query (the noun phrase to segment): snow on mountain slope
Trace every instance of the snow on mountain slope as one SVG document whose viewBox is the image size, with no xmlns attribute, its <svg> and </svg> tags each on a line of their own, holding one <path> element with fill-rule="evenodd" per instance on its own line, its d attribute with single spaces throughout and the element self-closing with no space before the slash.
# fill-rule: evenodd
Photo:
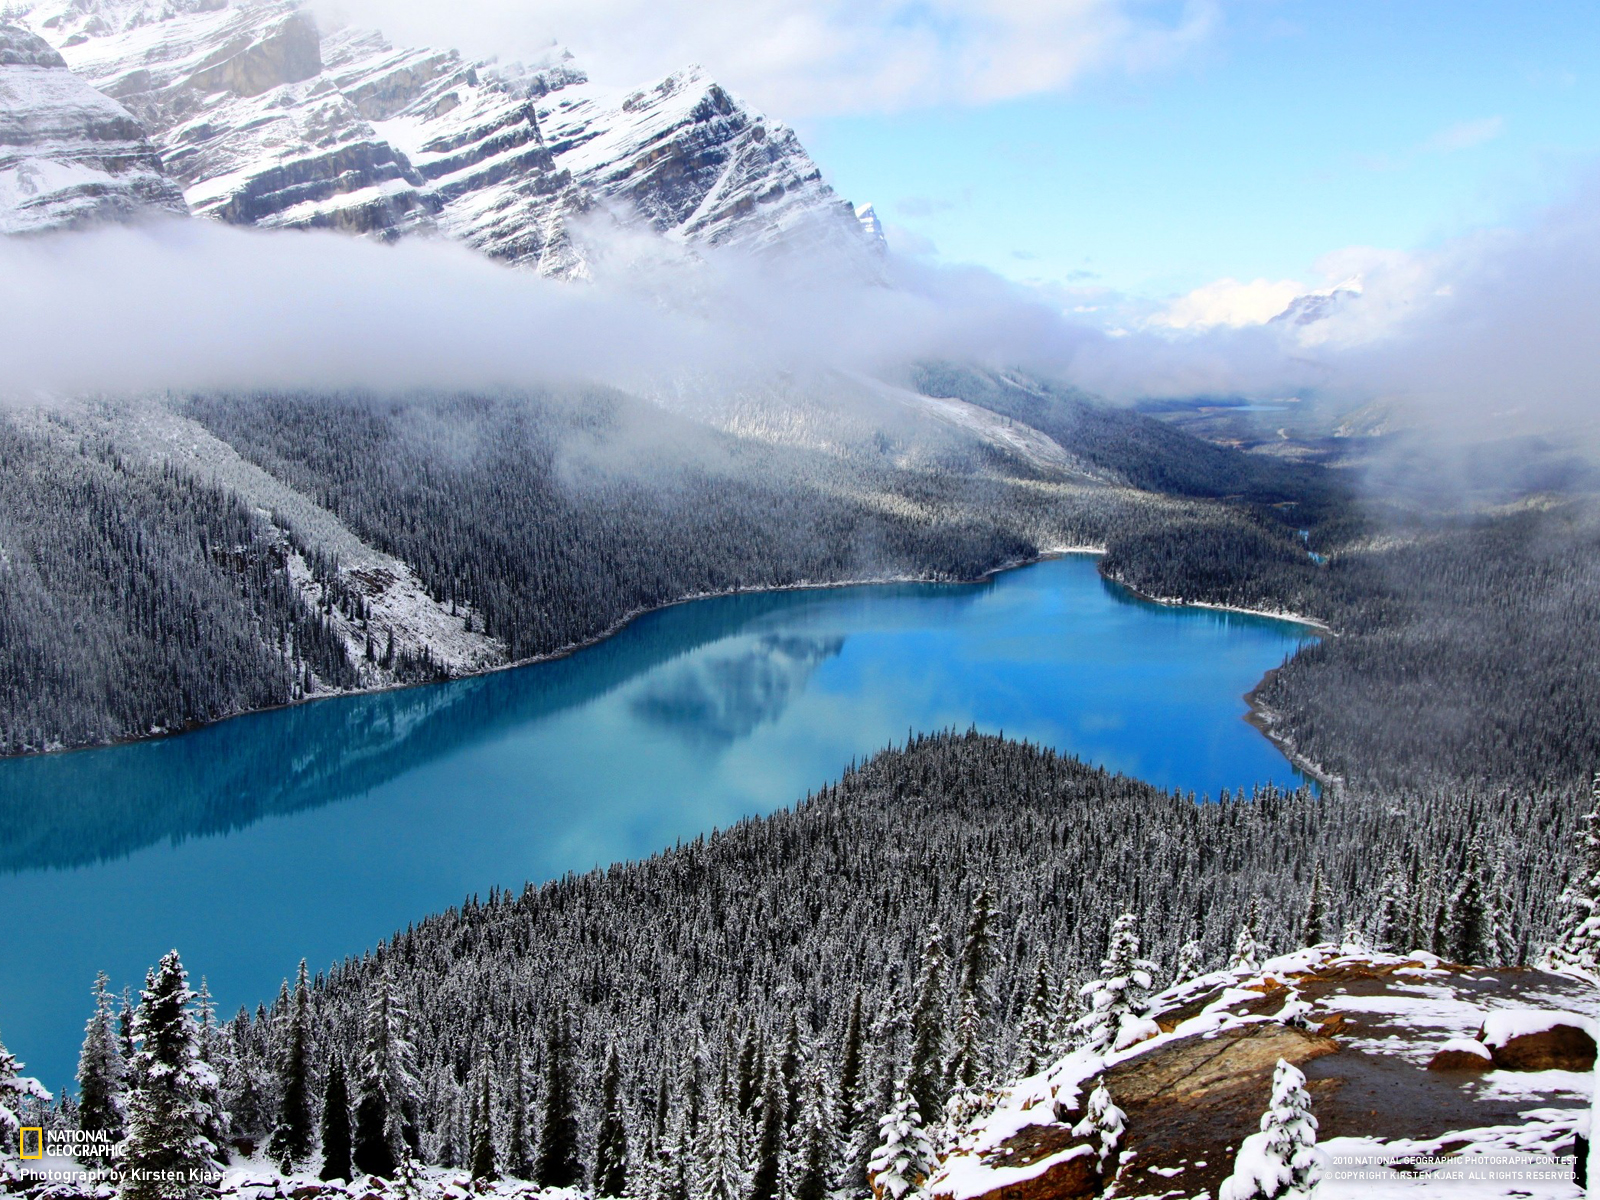
<svg viewBox="0 0 1600 1200">
<path fill-rule="evenodd" d="M 427 654 L 452 675 L 470 674 L 506 664 L 510 659 L 504 642 L 482 632 L 482 617 L 465 604 L 447 605 L 434 600 L 411 566 L 363 541 L 338 516 L 245 458 L 199 423 L 179 414 L 160 398 L 146 397 L 114 404 L 87 404 L 63 411 L 19 410 L 13 418 L 31 425 L 61 420 L 82 433 L 113 437 L 121 452 L 151 464 L 171 464 L 192 476 L 216 482 L 240 496 L 267 521 L 293 530 L 301 545 L 336 563 L 341 583 L 361 595 L 370 612 L 361 622 L 327 606 L 324 616 L 344 641 L 351 661 L 357 664 L 363 689 L 394 684 L 395 674 L 378 662 L 363 661 L 369 634 L 382 646 L 390 635 L 398 652 Z M 309 607 L 323 609 L 324 589 L 302 554 L 285 539 L 283 550 L 290 574 Z"/>
<path fill-rule="evenodd" d="M 71 73 L 62 57 L 41 38 L 17 26 L 0 24 L 0 234 L 37 233 L 109 219 L 125 219 L 153 211 L 184 212 L 183 197 L 175 185 L 162 173 L 159 159 L 138 121 L 127 110 Z"/>
<path fill-rule="evenodd" d="M 292 0 L 48 0 L 29 12 L 28 24 L 53 42 L 80 77 L 126 104 L 153 132 L 167 170 L 180 181 L 194 212 L 238 224 L 278 227 L 331 227 L 388 238 L 424 231 L 439 231 L 502 259 L 560 276 L 583 275 L 590 263 L 573 223 L 580 217 L 646 227 L 680 244 L 743 245 L 763 250 L 796 240 L 858 257 L 871 249 L 851 206 L 833 193 L 791 130 L 751 110 L 694 67 L 632 92 L 611 92 L 596 86 L 557 47 L 534 65 L 469 63 L 453 50 L 395 48 L 376 32 L 348 28 L 324 31 Z"/>
</svg>

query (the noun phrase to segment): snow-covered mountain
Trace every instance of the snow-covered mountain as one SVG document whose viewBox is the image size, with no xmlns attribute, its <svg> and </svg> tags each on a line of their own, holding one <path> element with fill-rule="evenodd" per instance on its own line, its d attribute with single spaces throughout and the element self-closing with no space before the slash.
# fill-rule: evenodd
<svg viewBox="0 0 1600 1200">
<path fill-rule="evenodd" d="M 435 230 L 503 259 L 556 275 L 583 274 L 588 264 L 573 219 L 643 225 L 677 243 L 768 247 L 800 240 L 858 255 L 872 247 L 852 207 L 834 194 L 792 131 L 740 102 L 696 67 L 628 92 L 600 88 L 558 47 L 534 64 L 472 63 L 453 50 L 395 48 L 377 32 L 350 28 L 325 30 L 293 0 L 44 0 L 23 19 L 57 48 L 75 73 L 140 117 L 194 212 L 245 226 L 338 228 L 387 238 Z"/>
<path fill-rule="evenodd" d="M 0 234 L 36 233 L 106 220 L 126 219 L 148 211 L 184 212 L 182 193 L 163 172 L 156 153 L 139 122 L 121 105 L 91 87 L 67 69 L 66 61 L 46 41 L 18 26 L 0 24 Z"/>
</svg>

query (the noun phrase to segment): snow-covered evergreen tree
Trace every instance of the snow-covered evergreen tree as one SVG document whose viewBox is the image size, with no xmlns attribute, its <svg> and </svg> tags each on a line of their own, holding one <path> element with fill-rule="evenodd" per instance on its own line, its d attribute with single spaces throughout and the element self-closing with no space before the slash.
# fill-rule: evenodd
<svg viewBox="0 0 1600 1200">
<path fill-rule="evenodd" d="M 861 1101 L 857 1105 L 856 1127 L 840 1180 L 841 1186 L 854 1194 L 866 1190 L 870 1163 L 879 1144 L 881 1119 L 893 1108 L 898 1092 L 898 1085 L 895 1073 L 898 1049 L 903 1028 L 903 1014 L 892 991 L 874 1018 L 867 1040 L 871 1053 L 866 1069 Z"/>
<path fill-rule="evenodd" d="M 994 897 L 991 885 L 985 880 L 974 898 L 957 967 L 957 1005 L 970 999 L 981 1014 L 985 1006 L 984 983 L 994 953 L 992 925 L 994 914 Z"/>
<path fill-rule="evenodd" d="M 1483 880 L 1483 850 L 1481 840 L 1475 837 L 1469 844 L 1459 883 L 1450 898 L 1446 926 L 1446 944 L 1443 953 L 1453 961 L 1470 964 L 1487 964 L 1491 954 L 1487 943 L 1490 930 Z"/>
<path fill-rule="evenodd" d="M 1018 1045 L 1015 1073 L 1018 1077 L 1032 1076 L 1050 1063 L 1055 1045 L 1054 1028 L 1054 1007 L 1047 962 L 1045 955 L 1039 954 L 1036 964 L 1033 983 L 1018 1034 Z"/>
<path fill-rule="evenodd" d="M 313 1144 L 313 1122 L 310 1092 L 310 1048 L 309 985 L 306 960 L 302 959 L 299 965 L 295 990 L 279 1019 L 284 1023 L 283 1048 L 278 1068 L 280 1102 L 278 1120 L 268 1146 L 268 1156 L 287 1172 L 310 1158 Z"/>
<path fill-rule="evenodd" d="M 514 1178 L 525 1179 L 531 1177 L 533 1166 L 533 1152 L 529 1121 L 526 1074 L 523 1053 L 519 1045 L 514 1043 L 509 1051 L 510 1069 L 504 1085 L 508 1094 L 509 1124 L 506 1151 L 506 1172 Z"/>
<path fill-rule="evenodd" d="M 1089 1004 L 1089 1010 L 1078 1022 L 1086 1042 L 1099 1055 L 1122 1049 L 1149 1034 L 1151 1025 L 1145 1014 L 1145 998 L 1153 985 L 1152 976 L 1154 965 L 1141 959 L 1137 915 L 1129 911 L 1116 918 L 1112 925 L 1106 956 L 1100 965 L 1100 977 L 1080 989 Z"/>
<path fill-rule="evenodd" d="M 1321 1175 L 1321 1156 L 1316 1147 L 1317 1120 L 1310 1112 L 1310 1098 L 1305 1088 L 1305 1075 L 1282 1058 L 1276 1065 L 1269 1108 L 1260 1121 L 1260 1132 L 1246 1137 L 1237 1154 L 1234 1172 L 1219 1188 L 1218 1200 L 1301 1200 L 1312 1195 Z"/>
<path fill-rule="evenodd" d="M 724 1083 L 715 1096 L 708 1097 L 695 1150 L 695 1156 L 699 1169 L 693 1192 L 694 1200 L 745 1200 L 750 1178 L 745 1163 L 745 1153 L 739 1128 L 741 1121 L 730 1086 Z"/>
<path fill-rule="evenodd" d="M 859 986 L 854 990 L 846 1021 L 839 1063 L 838 1090 L 839 1134 L 848 1141 L 856 1131 L 865 1062 L 863 1042 L 863 991 Z"/>
<path fill-rule="evenodd" d="M 1260 921 L 1260 906 L 1258 900 L 1252 899 L 1246 911 L 1246 916 L 1240 926 L 1229 962 L 1229 970 L 1242 973 L 1254 973 L 1260 969 L 1262 950 L 1258 940 Z"/>
<path fill-rule="evenodd" d="M 149 976 L 131 1026 L 136 1049 L 131 1065 L 131 1091 L 125 1152 L 119 1164 L 127 1176 L 122 1186 L 122 1200 L 174 1200 L 206 1194 L 219 1175 L 218 1147 L 207 1135 L 207 1126 L 216 1120 L 207 1098 L 216 1090 L 216 1075 L 201 1058 L 197 1025 L 190 1007 L 195 996 L 176 950 L 168 952 Z"/>
<path fill-rule="evenodd" d="M 796 1124 L 790 1164 L 788 1195 L 791 1200 L 827 1200 L 835 1150 L 831 1109 L 820 1066 L 814 1058 L 803 1069 L 802 1086 L 799 1099 L 801 1111 Z"/>
<path fill-rule="evenodd" d="M 494 1130 L 494 1106 L 491 1088 L 492 1070 L 486 1058 L 478 1069 L 478 1079 L 473 1091 L 471 1121 L 472 1125 L 469 1164 L 471 1178 L 476 1181 L 493 1181 L 499 1177 Z"/>
<path fill-rule="evenodd" d="M 584 1174 L 580 1156 L 580 1138 L 576 1106 L 570 1082 L 570 1033 L 567 1013 L 563 1010 L 552 1015 L 546 1039 L 540 1137 L 534 1173 L 536 1181 L 545 1187 L 574 1187 L 580 1185 Z"/>
<path fill-rule="evenodd" d="M 1083 1015 L 1082 985 L 1070 978 L 1063 981 L 1057 990 L 1057 1003 L 1052 1025 L 1053 1050 L 1057 1058 L 1071 1052 L 1079 1043 L 1082 1032 L 1079 1023 Z"/>
<path fill-rule="evenodd" d="M 322 1163 L 319 1177 L 325 1181 L 337 1179 L 349 1182 L 353 1177 L 351 1156 L 352 1152 L 352 1130 L 350 1117 L 348 1083 L 342 1057 L 335 1051 L 328 1070 L 321 1121 Z"/>
<path fill-rule="evenodd" d="M 925 1128 L 914 1095 L 903 1084 L 894 1104 L 880 1121 L 878 1145 L 869 1164 L 868 1177 L 878 1200 L 899 1200 L 922 1186 L 935 1167 L 934 1148 Z"/>
<path fill-rule="evenodd" d="M 97 975 L 93 991 L 95 1008 L 86 1025 L 77 1074 L 79 1088 L 78 1127 L 83 1131 L 103 1135 L 107 1145 L 120 1141 L 126 1130 L 127 1108 L 127 1065 L 122 1058 L 113 999 L 108 990 L 108 977 L 102 972 Z M 86 1158 L 105 1157 L 101 1152 L 85 1154 Z"/>
<path fill-rule="evenodd" d="M 53 1098 L 37 1079 L 20 1075 L 22 1064 L 0 1042 L 0 1145 L 6 1146 L 6 1152 L 0 1156 L 0 1182 L 16 1175 L 16 1162 L 10 1152 L 19 1145 L 19 1131 L 22 1126 L 22 1110 L 30 1101 L 48 1102 Z"/>
<path fill-rule="evenodd" d="M 1404 944 L 1410 934 L 1408 915 L 1410 906 L 1405 875 L 1398 862 L 1392 862 L 1385 876 L 1373 916 L 1372 927 L 1373 947 L 1380 952 L 1401 953 L 1413 948 Z"/>
<path fill-rule="evenodd" d="M 1573 876 L 1561 897 L 1562 921 L 1554 945 L 1544 954 L 1544 963 L 1552 969 L 1581 974 L 1600 980 L 1600 773 L 1595 774 L 1592 787 L 1590 810 L 1580 819 Z"/>
<path fill-rule="evenodd" d="M 621 1197 L 628 1194 L 628 1166 L 629 1156 L 620 1062 L 614 1044 L 608 1051 L 601 1082 L 600 1121 L 595 1140 L 594 1194 L 599 1197 Z"/>
<path fill-rule="evenodd" d="M 1327 901 L 1321 864 L 1317 863 L 1314 867 L 1305 910 L 1301 924 L 1300 935 L 1301 945 L 1309 947 L 1320 944 L 1324 939 L 1327 920 Z"/>
<path fill-rule="evenodd" d="M 911 1016 L 911 1040 L 909 1065 L 904 1084 L 915 1099 L 920 1112 L 930 1113 L 935 1121 L 942 1112 L 947 1094 L 945 1071 L 944 953 L 940 929 L 936 923 L 930 929 L 923 953 L 920 973 L 916 984 L 914 1006 Z"/>
<path fill-rule="evenodd" d="M 780 1065 L 771 1063 L 768 1068 L 758 1103 L 758 1131 L 747 1200 L 776 1200 L 782 1180 L 782 1159 L 785 1123 L 785 1099 Z"/>
<path fill-rule="evenodd" d="M 400 1165 L 414 1152 L 415 1131 L 409 1114 L 415 1111 L 418 1087 L 413 1066 L 413 1051 L 406 1032 L 406 1015 L 386 970 L 376 978 L 368 1003 L 367 1022 L 355 1112 L 352 1159 L 355 1170 L 384 1178 L 395 1178 Z"/>
<path fill-rule="evenodd" d="M 1190 939 L 1181 944 L 1173 977 L 1173 984 L 1184 983 L 1194 979 L 1205 973 L 1205 959 L 1203 944 L 1195 939 Z"/>
<path fill-rule="evenodd" d="M 1126 1115 L 1115 1105 L 1102 1077 L 1091 1094 L 1083 1117 L 1072 1130 L 1074 1136 L 1088 1139 L 1096 1145 L 1100 1170 L 1104 1174 L 1108 1161 L 1114 1168 L 1117 1161 L 1115 1154 L 1123 1138 L 1126 1126 Z"/>
</svg>

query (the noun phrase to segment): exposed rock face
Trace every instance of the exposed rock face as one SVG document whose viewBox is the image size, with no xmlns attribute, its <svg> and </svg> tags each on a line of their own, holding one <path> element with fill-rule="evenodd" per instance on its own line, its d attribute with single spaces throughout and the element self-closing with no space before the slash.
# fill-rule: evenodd
<svg viewBox="0 0 1600 1200">
<path fill-rule="evenodd" d="M 1280 1058 L 1303 1068 L 1323 1151 L 1371 1165 L 1375 1185 L 1424 1184 L 1437 1163 L 1419 1165 L 1418 1156 L 1437 1156 L 1443 1186 L 1449 1170 L 1476 1170 L 1476 1156 L 1571 1154 L 1575 1132 L 1586 1127 L 1590 1083 L 1580 1073 L 1593 1063 L 1597 1000 L 1589 983 L 1524 969 L 1469 968 L 1443 963 L 1432 954 L 1393 955 L 1325 945 L 1270 960 L 1259 971 L 1217 972 L 1175 986 L 1152 998 L 1161 1036 L 1103 1058 L 1083 1048 L 995 1095 L 991 1109 L 962 1130 L 926 1187 L 938 1200 L 1070 1200 L 1095 1194 L 1168 1200 L 1174 1196 L 1217 1195 L 1245 1138 L 1258 1132 Z M 1115 1167 L 1108 1158 L 1104 1179 L 1087 1171 L 1093 1157 L 1071 1173 L 1061 1156 L 1089 1146 L 1086 1097 L 1100 1080 L 1125 1119 Z M 1546 1071 L 1509 1082 L 1502 1070 Z"/>
<path fill-rule="evenodd" d="M 1596 1059 L 1596 1043 L 1587 1031 L 1574 1025 L 1556 1024 L 1549 1028 L 1512 1037 L 1503 1044 L 1492 1048 L 1493 1066 L 1501 1070 L 1524 1071 L 1560 1070 L 1578 1072 L 1593 1071 Z"/>
<path fill-rule="evenodd" d="M 1169 1044 L 1149 1054 L 1130 1059 L 1112 1070 L 1107 1084 L 1119 1103 L 1135 1104 L 1161 1099 L 1189 1105 L 1211 1094 L 1239 1088 L 1268 1088 L 1276 1064 L 1281 1058 L 1296 1066 L 1338 1050 L 1334 1038 L 1284 1025 L 1262 1023 L 1224 1030 L 1206 1037 L 1189 1038 Z"/>
<path fill-rule="evenodd" d="M 576 220 L 641 225 L 682 244 L 823 247 L 869 259 L 872 245 L 849 205 L 834 195 L 792 131 L 743 105 L 695 68 L 634 91 L 614 95 L 598 88 L 558 49 L 529 67 L 469 63 L 453 50 L 396 49 L 375 32 L 351 29 L 323 31 L 291 0 L 55 0 L 31 12 L 33 26 L 56 43 L 75 72 L 143 118 L 194 211 L 233 223 L 274 227 L 331 227 L 389 238 L 420 231 L 439 231 L 500 258 L 555 275 L 582 275 L 589 266 Z"/>
<path fill-rule="evenodd" d="M 1494 1063 L 1492 1053 L 1479 1042 L 1466 1039 L 1454 1039 L 1443 1046 L 1427 1063 L 1427 1069 L 1434 1071 L 1487 1071 L 1493 1069 Z"/>
<path fill-rule="evenodd" d="M 38 233 L 113 220 L 124 220 L 153 212 L 184 213 L 185 205 L 179 188 L 163 173 L 159 158 L 138 121 L 123 107 L 70 73 L 62 56 L 40 37 L 14 25 L 0 25 L 0 234 Z"/>
</svg>

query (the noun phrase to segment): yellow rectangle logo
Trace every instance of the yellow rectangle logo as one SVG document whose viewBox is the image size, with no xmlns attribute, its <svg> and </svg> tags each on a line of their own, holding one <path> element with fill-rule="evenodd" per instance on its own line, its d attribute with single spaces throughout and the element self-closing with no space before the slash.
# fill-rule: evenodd
<svg viewBox="0 0 1600 1200">
<path fill-rule="evenodd" d="M 37 1160 L 43 1158 L 43 1144 L 42 1127 L 24 1127 L 19 1130 L 19 1158 L 26 1160 Z M 32 1145 L 32 1152 L 28 1149 Z"/>
</svg>

